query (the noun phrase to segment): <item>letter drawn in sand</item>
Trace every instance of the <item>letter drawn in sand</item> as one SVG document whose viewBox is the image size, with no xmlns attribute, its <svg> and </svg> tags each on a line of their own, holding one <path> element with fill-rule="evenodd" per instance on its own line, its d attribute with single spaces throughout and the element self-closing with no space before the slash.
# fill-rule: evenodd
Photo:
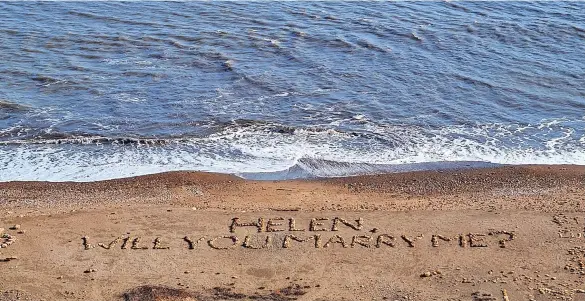
<svg viewBox="0 0 585 301">
<path fill-rule="evenodd" d="M 195 245 L 204 240 L 205 240 L 206 237 L 205 236 L 201 237 L 196 241 L 193 240 L 187 236 L 186 235 L 183 239 L 188 245 L 188 249 L 192 250 L 193 249 L 195 248 Z"/>
<path fill-rule="evenodd" d="M 340 222 L 346 226 L 354 230 L 359 231 L 363 228 L 363 219 L 360 217 L 359 219 L 355 220 L 356 224 L 353 224 L 341 218 L 337 217 L 333 219 L 333 222 L 331 231 L 339 231 L 338 226 Z"/>
<path fill-rule="evenodd" d="M 141 237 L 136 237 L 132 242 L 131 249 L 136 250 L 140 249 L 141 250 L 145 250 L 149 248 L 145 246 L 140 246 Z"/>
<path fill-rule="evenodd" d="M 284 224 L 281 222 L 275 222 L 278 221 L 284 221 L 284 218 L 280 217 L 276 218 L 268 219 L 266 228 L 266 232 L 276 232 L 285 231 L 285 229 L 275 228 L 276 227 L 281 226 Z"/>
<path fill-rule="evenodd" d="M 431 238 L 431 242 L 433 247 L 438 247 L 439 245 L 439 240 L 442 240 L 446 242 L 450 242 L 452 239 L 452 238 L 441 235 L 437 235 L 433 234 Z"/>
<path fill-rule="evenodd" d="M 290 248 L 291 242 L 292 241 L 301 242 L 305 242 L 309 240 L 314 240 L 314 247 L 316 248 L 320 248 L 321 237 L 318 233 L 317 235 L 310 236 L 306 238 L 301 238 L 294 235 L 286 235 L 283 241 L 283 243 L 282 247 L 285 248 Z"/>
<path fill-rule="evenodd" d="M 387 234 L 382 234 L 378 236 L 376 242 L 376 248 L 380 248 L 382 245 L 386 245 L 391 247 L 395 247 L 394 242 L 392 242 L 396 239 L 394 237 Z"/>
<path fill-rule="evenodd" d="M 338 243 L 344 248 L 347 248 L 347 245 L 343 237 L 339 235 L 333 235 L 323 246 L 323 248 L 328 248 L 331 244 Z"/>
<path fill-rule="evenodd" d="M 408 245 L 408 247 L 415 247 L 414 243 L 418 240 L 422 239 L 425 236 L 421 234 L 421 235 L 418 236 L 413 238 L 408 237 L 405 235 L 401 235 L 401 237 Z"/>
<path fill-rule="evenodd" d="M 87 250 L 95 248 L 95 246 L 93 246 L 93 245 L 89 243 L 89 237 L 87 236 L 83 236 L 82 238 L 82 242 L 85 250 Z"/>
<path fill-rule="evenodd" d="M 361 235 L 357 236 L 354 236 L 353 235 L 352 240 L 350 245 L 352 249 L 353 248 L 357 245 L 364 246 L 362 247 L 370 248 L 371 246 L 370 242 L 373 240 L 371 236 Z"/>
<path fill-rule="evenodd" d="M 102 243 L 98 243 L 98 247 L 99 246 L 105 249 L 110 249 L 116 245 L 119 242 L 124 238 L 120 237 L 117 237 L 116 239 L 107 244 L 107 245 Z"/>
<path fill-rule="evenodd" d="M 309 230 L 312 231 L 328 231 L 328 229 L 324 228 L 324 223 L 320 222 L 330 220 L 327 218 L 312 218 L 310 224 Z"/>
<path fill-rule="evenodd" d="M 116 239 L 112 241 L 107 244 L 102 243 L 98 243 L 97 246 L 99 246 L 104 249 L 109 249 L 113 248 L 117 244 L 125 238 L 121 237 L 117 237 Z M 85 250 L 89 250 L 95 248 L 96 246 L 91 244 L 89 241 L 89 237 L 87 236 L 83 236 L 82 238 L 82 242 Z"/>
<path fill-rule="evenodd" d="M 493 230 L 489 232 L 488 235 L 492 236 L 496 236 L 503 235 L 508 237 L 503 239 L 499 240 L 499 244 L 500 248 L 505 248 L 506 246 L 506 242 L 510 242 L 510 241 L 514 240 L 515 236 L 514 232 L 504 231 L 495 231 Z"/>
<path fill-rule="evenodd" d="M 161 240 L 158 236 L 157 239 L 156 237 L 153 243 L 153 249 L 170 249 L 170 247 L 166 246 L 162 246 Z"/>
<path fill-rule="evenodd" d="M 6 248 L 11 245 L 15 242 L 15 237 L 7 233 L 2 233 L 4 229 L 2 228 L 0 228 L 0 248 Z M 10 229 L 17 228 L 16 226 L 15 226 Z"/>
<path fill-rule="evenodd" d="M 571 232 L 567 229 L 561 229 L 563 230 L 559 230 L 559 238 L 570 238 L 572 237 L 567 234 Z"/>
<path fill-rule="evenodd" d="M 208 241 L 208 244 L 211 248 L 216 249 L 229 249 L 234 248 L 236 247 L 239 240 L 237 236 L 219 236 Z M 217 241 L 221 239 L 227 239 L 231 240 L 231 244 L 226 246 L 219 246 L 217 245 Z"/>
<path fill-rule="evenodd" d="M 459 234 L 458 236 L 459 244 L 460 247 L 465 248 L 467 243 L 467 242 L 464 235 L 463 234 Z"/>
<path fill-rule="evenodd" d="M 485 236 L 485 234 L 471 233 L 468 234 L 469 240 L 469 246 L 472 247 L 488 247 L 484 240 L 481 238 L 479 237 Z"/>
<path fill-rule="evenodd" d="M 290 218 L 289 221 L 289 231 L 305 231 L 305 229 L 297 229 L 296 226 L 296 222 L 294 218 Z"/>
<path fill-rule="evenodd" d="M 129 240 L 130 242 L 130 237 L 128 236 L 129 237 L 125 237 L 123 240 L 121 247 L 121 249 L 127 249 L 128 245 Z"/>
<path fill-rule="evenodd" d="M 251 242 L 251 240 L 252 240 L 250 235 L 246 235 L 248 236 L 245 236 L 244 241 L 242 245 L 244 248 L 255 249 L 262 249 L 270 247 L 270 246 L 272 242 L 272 236 L 268 235 L 266 235 L 266 238 L 263 245 L 259 246 L 253 246 Z"/>
<path fill-rule="evenodd" d="M 252 227 L 252 226 L 257 228 L 257 232 L 263 232 L 265 227 L 265 222 L 263 218 L 259 218 L 257 222 L 242 223 L 238 220 L 241 220 L 237 217 L 232 219 L 232 222 L 229 228 L 229 232 L 234 233 L 236 229 L 236 228 L 241 227 Z"/>
</svg>

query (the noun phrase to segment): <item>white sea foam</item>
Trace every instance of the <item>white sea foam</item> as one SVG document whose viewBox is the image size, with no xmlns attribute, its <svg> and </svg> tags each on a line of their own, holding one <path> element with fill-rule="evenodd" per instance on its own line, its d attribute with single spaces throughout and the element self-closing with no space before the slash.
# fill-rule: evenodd
<svg viewBox="0 0 585 301">
<path fill-rule="evenodd" d="M 176 170 L 196 170 L 229 173 L 249 173 L 281 171 L 296 165 L 301 159 L 308 158 L 337 162 L 393 165 L 432 162 L 458 161 L 487 162 L 502 164 L 585 164 L 585 137 L 577 137 L 574 130 L 557 131 L 555 136 L 539 124 L 531 126 L 491 125 L 472 127 L 457 126 L 434 129 L 400 126 L 371 127 L 365 135 L 328 130 L 299 129 L 284 133 L 271 131 L 262 127 L 234 127 L 204 138 L 172 140 L 162 145 L 145 145 L 140 143 L 133 145 L 110 144 L 102 145 L 77 143 L 68 145 L 60 144 L 49 145 L 24 143 L 0 146 L 0 181 L 23 180 L 68 181 L 90 181 L 124 177 Z M 322 166 L 331 170 L 318 171 L 318 166 L 311 166 L 313 172 L 322 176 L 352 174 L 352 168 L 363 171 L 364 167 L 343 165 L 343 170 L 331 171 L 336 165 Z"/>
</svg>

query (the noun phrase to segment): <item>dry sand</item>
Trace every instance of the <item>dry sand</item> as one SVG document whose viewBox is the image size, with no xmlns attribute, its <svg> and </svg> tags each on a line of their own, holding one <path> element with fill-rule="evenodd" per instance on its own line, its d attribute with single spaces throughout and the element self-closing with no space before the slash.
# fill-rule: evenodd
<svg viewBox="0 0 585 301">
<path fill-rule="evenodd" d="M 93 183 L 60 183 L 22 182 L 0 183 L 0 293 L 0 300 L 360 300 L 585 300 L 585 166 L 516 166 L 440 172 L 435 171 L 303 181 L 247 181 L 228 175 L 188 172 L 177 172 Z"/>
</svg>

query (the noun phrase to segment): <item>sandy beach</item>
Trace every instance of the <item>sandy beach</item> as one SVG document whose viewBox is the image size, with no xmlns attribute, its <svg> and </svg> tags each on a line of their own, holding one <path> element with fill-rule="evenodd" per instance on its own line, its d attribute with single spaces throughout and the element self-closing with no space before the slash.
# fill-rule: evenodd
<svg viewBox="0 0 585 301">
<path fill-rule="evenodd" d="M 444 1 L 0 1 L 0 301 L 383 301 L 585 301 L 585 1 Z"/>
<path fill-rule="evenodd" d="M 515 166 L 481 169 L 434 171 L 297 181 L 248 181 L 229 175 L 194 172 L 176 172 L 90 183 L 8 182 L 0 185 L 0 300 L 317 300 L 326 301 L 349 300 L 585 300 L 585 166 L 555 165 L 551 166 Z"/>
</svg>

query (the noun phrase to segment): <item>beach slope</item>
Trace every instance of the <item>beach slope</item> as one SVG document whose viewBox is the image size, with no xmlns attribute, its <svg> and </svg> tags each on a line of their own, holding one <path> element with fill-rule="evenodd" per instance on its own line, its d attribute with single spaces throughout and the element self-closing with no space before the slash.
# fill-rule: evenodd
<svg viewBox="0 0 585 301">
<path fill-rule="evenodd" d="M 585 300 L 585 166 L 511 166 L 477 169 L 415 172 L 340 178 L 287 181 L 250 181 L 229 175 L 195 172 L 174 172 L 123 179 L 86 183 L 11 182 L 0 184 L 0 300 L 428 300 Z"/>
</svg>

